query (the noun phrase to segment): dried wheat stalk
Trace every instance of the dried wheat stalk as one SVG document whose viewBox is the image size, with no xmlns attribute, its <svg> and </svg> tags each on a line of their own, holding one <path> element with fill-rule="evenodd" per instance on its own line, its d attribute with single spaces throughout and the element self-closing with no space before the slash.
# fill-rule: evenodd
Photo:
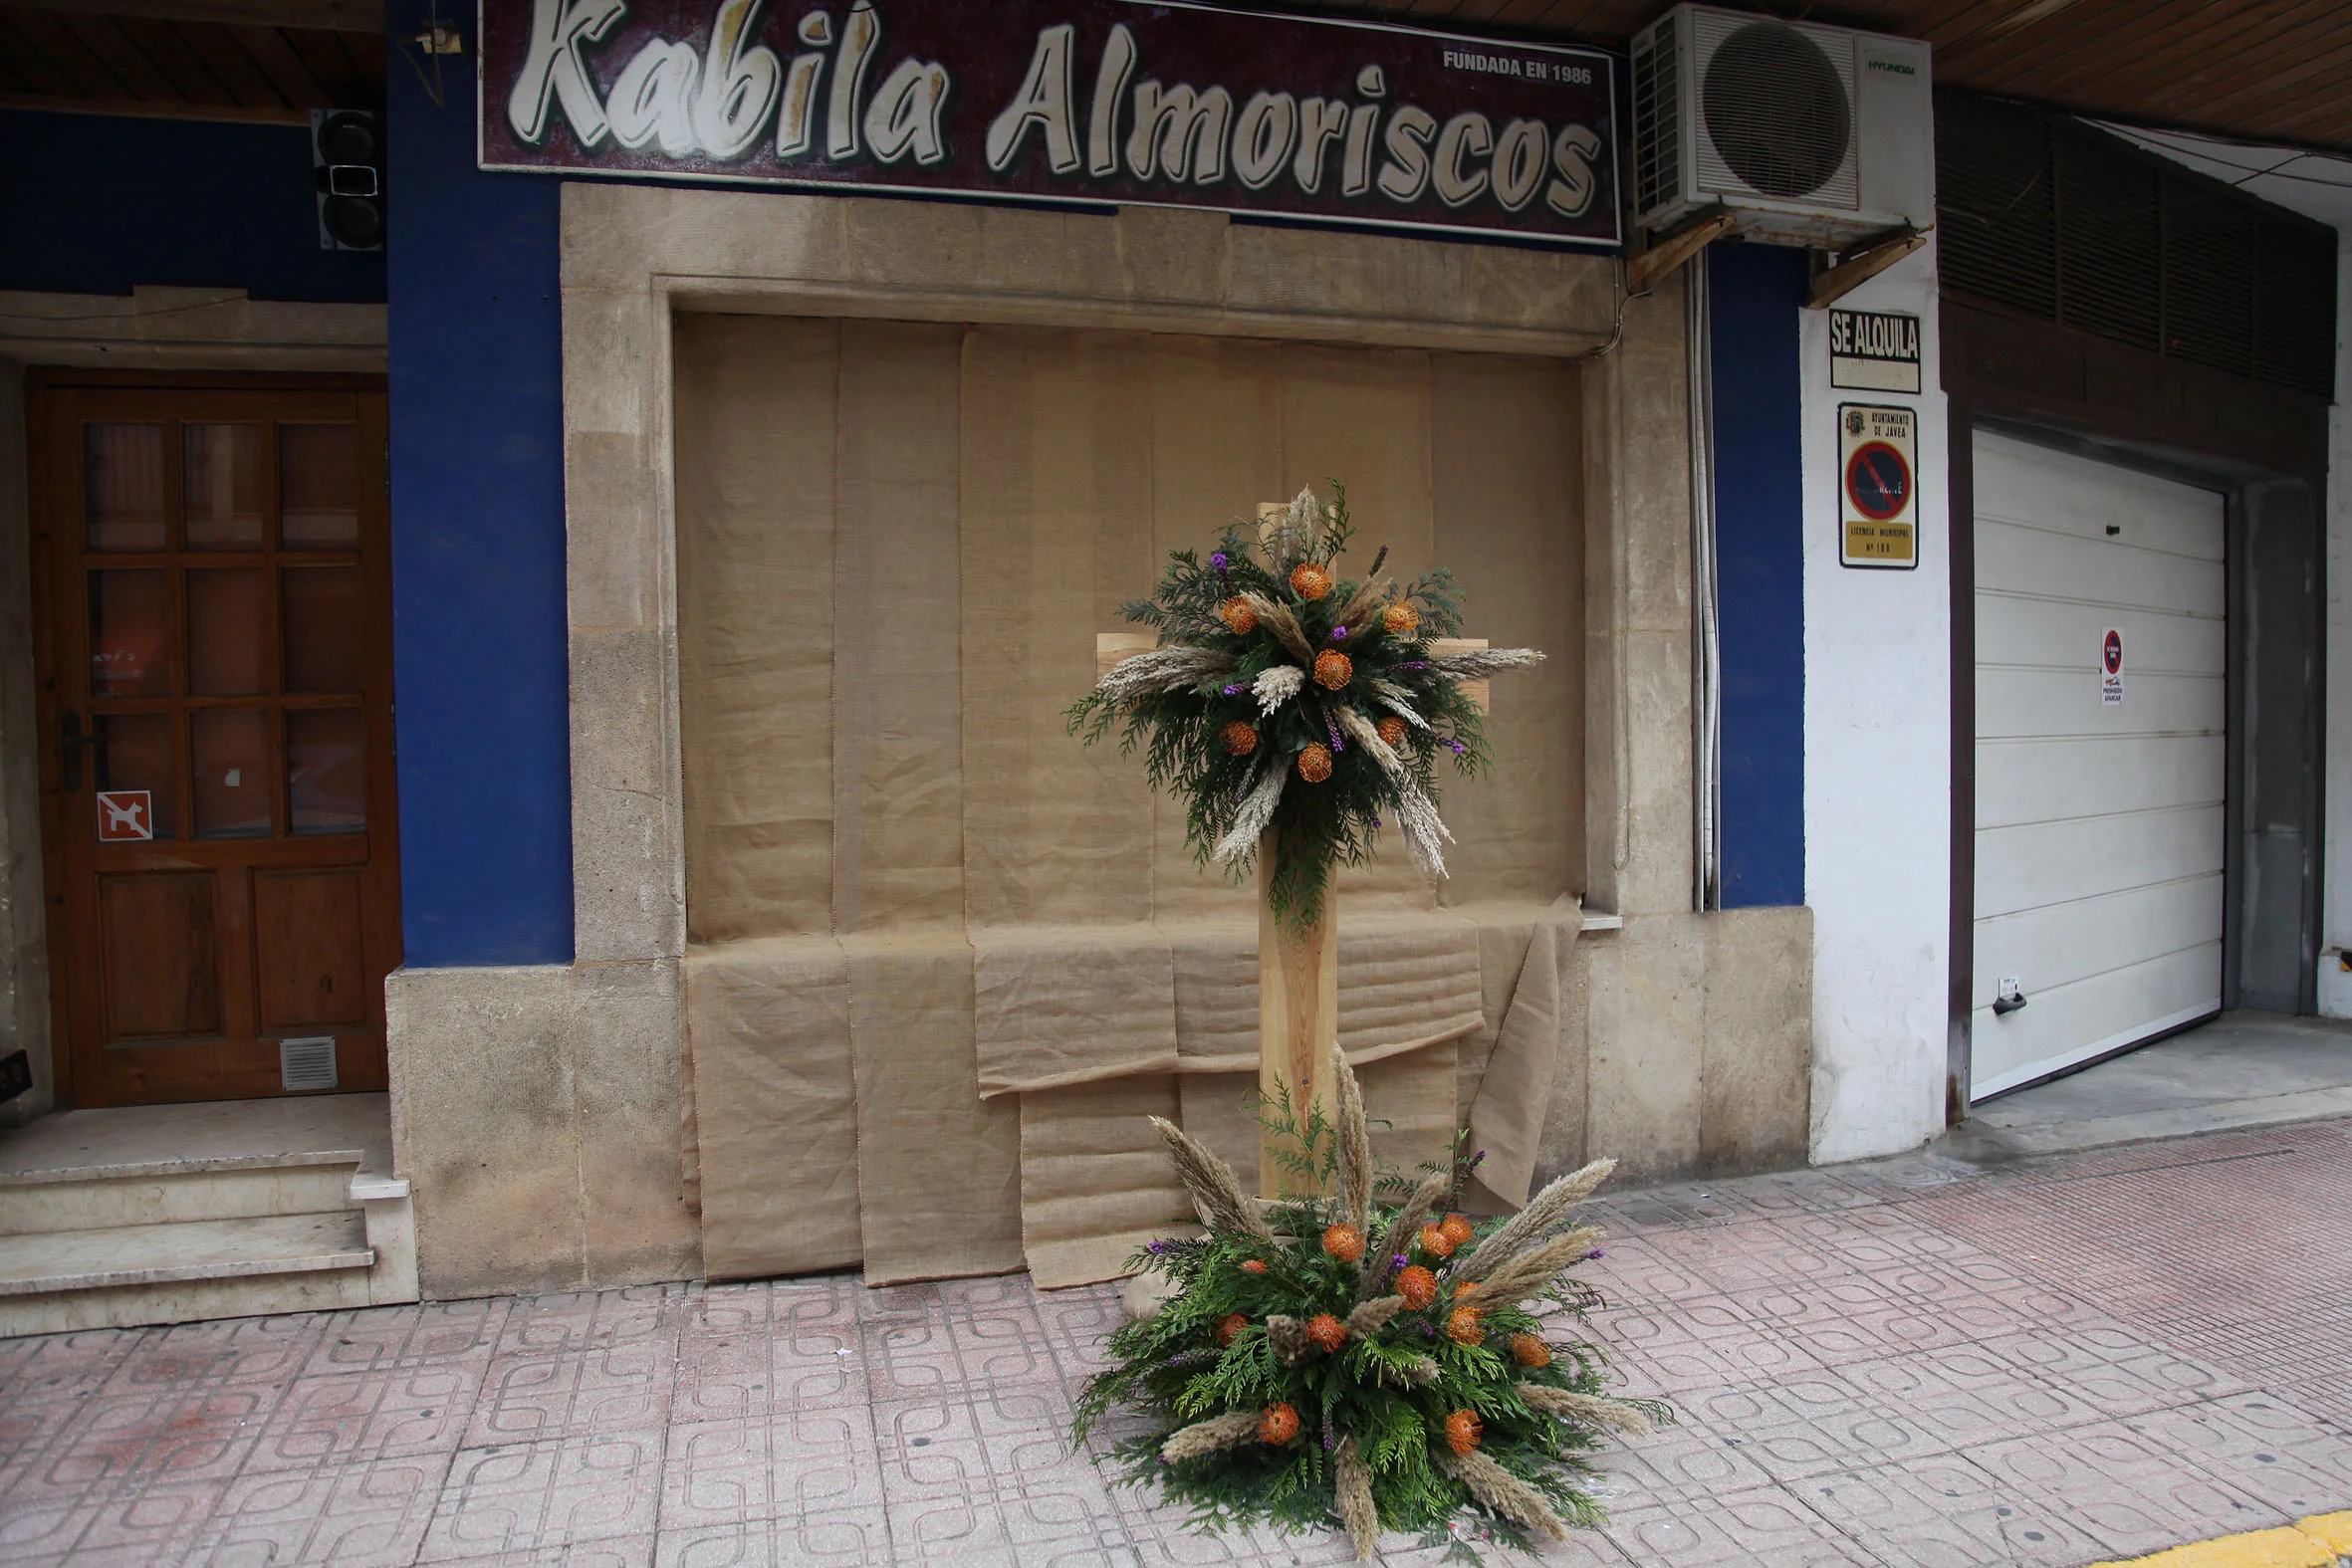
<svg viewBox="0 0 2352 1568">
<path fill-rule="evenodd" d="M 1362 1234 L 1368 1233 L 1371 1196 L 1375 1170 L 1360 1087 L 1342 1048 L 1335 1044 L 1332 1048 L 1342 1198 L 1345 1218 Z"/>
<path fill-rule="evenodd" d="M 1464 1484 L 1482 1501 L 1524 1528 L 1557 1541 L 1565 1540 L 1567 1529 L 1540 1493 L 1486 1455 L 1475 1450 L 1463 1456 L 1439 1449 L 1432 1456 L 1439 1466 Z"/>
<path fill-rule="evenodd" d="M 1235 1410 L 1189 1426 L 1172 1435 L 1161 1448 L 1162 1462 L 1173 1463 L 1240 1446 L 1257 1436 L 1260 1417 L 1255 1413 Z"/>
<path fill-rule="evenodd" d="M 1314 653 L 1295 617 L 1288 606 L 1262 593 L 1252 590 L 1241 595 L 1287 650 L 1310 667 L 1313 662 Z"/>
<path fill-rule="evenodd" d="M 1631 1436 L 1647 1436 L 1654 1430 L 1649 1416 L 1631 1403 L 1602 1396 L 1576 1393 L 1543 1385 L 1520 1384 L 1516 1391 L 1530 1408 L 1556 1415 L 1581 1420 Z"/>
<path fill-rule="evenodd" d="M 1390 1295 L 1359 1303 L 1345 1319 L 1345 1327 L 1351 1335 L 1368 1338 L 1375 1334 L 1406 1307 L 1405 1299 L 1400 1295 Z"/>
<path fill-rule="evenodd" d="M 1468 1277 L 1484 1277 L 1502 1266 L 1525 1245 L 1554 1229 L 1610 1175 L 1617 1162 L 1603 1158 L 1554 1180 L 1534 1196 L 1518 1215 L 1482 1242 L 1472 1255 L 1458 1264 L 1458 1271 Z"/>
<path fill-rule="evenodd" d="M 1204 1224 L 1214 1231 L 1234 1231 L 1272 1242 L 1274 1237 L 1255 1205 L 1246 1194 L 1229 1165 L 1169 1122 L 1156 1116 L 1149 1120 L 1168 1147 L 1177 1172 L 1192 1198 Z"/>
<path fill-rule="evenodd" d="M 1383 1236 L 1377 1250 L 1368 1250 L 1362 1262 L 1359 1278 L 1359 1299 L 1368 1299 L 1387 1282 L 1395 1256 L 1403 1252 L 1407 1244 L 1450 1188 L 1452 1177 L 1448 1170 L 1431 1173 L 1415 1191 Z"/>
<path fill-rule="evenodd" d="M 1573 1230 L 1521 1251 L 1481 1283 L 1477 1301 L 1483 1310 L 1516 1303 L 1542 1290 L 1556 1275 L 1584 1256 L 1603 1232 L 1596 1228 L 1586 1227 Z"/>
</svg>

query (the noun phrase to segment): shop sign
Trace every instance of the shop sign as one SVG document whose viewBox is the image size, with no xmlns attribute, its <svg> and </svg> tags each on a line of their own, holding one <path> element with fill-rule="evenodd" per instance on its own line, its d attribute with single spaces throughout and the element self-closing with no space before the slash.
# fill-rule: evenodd
<svg viewBox="0 0 2352 1568">
<path fill-rule="evenodd" d="M 1916 413 L 1908 408 L 1846 404 L 1839 407 L 1840 455 L 1840 560 L 1847 567 L 1913 568 L 1918 564 L 1916 514 Z"/>
<path fill-rule="evenodd" d="M 1829 312 L 1831 387 L 1915 393 L 1921 390 L 1921 321 L 1916 315 L 1835 310 Z"/>
<path fill-rule="evenodd" d="M 1385 24 L 1261 14 L 1159 0 L 867 0 L 812 6 L 805 0 L 482 0 L 478 147 L 481 167 L 1071 203 L 1185 205 L 1242 214 L 1607 248 L 1619 244 L 1614 57 L 1575 46 L 1492 42 Z"/>
</svg>

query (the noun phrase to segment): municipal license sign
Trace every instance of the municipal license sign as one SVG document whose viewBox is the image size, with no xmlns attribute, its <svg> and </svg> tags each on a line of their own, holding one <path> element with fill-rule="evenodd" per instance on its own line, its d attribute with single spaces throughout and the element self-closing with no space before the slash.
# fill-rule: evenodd
<svg viewBox="0 0 2352 1568">
<path fill-rule="evenodd" d="M 1831 386 L 1838 388 L 1918 393 L 1921 389 L 1921 323 L 1916 315 L 1833 310 L 1829 313 Z"/>
<path fill-rule="evenodd" d="M 1846 404 L 1839 407 L 1840 463 L 1840 560 L 1844 566 L 1908 569 L 1918 566 L 1916 512 L 1916 411 L 1907 408 Z"/>
</svg>

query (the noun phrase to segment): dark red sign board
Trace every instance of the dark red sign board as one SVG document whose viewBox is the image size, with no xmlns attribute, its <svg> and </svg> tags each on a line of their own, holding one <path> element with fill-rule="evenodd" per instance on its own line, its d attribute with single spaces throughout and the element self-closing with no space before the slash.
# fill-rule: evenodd
<svg viewBox="0 0 2352 1568">
<path fill-rule="evenodd" d="M 1613 248 L 1620 242 L 1613 57 L 1576 46 L 1506 44 L 1389 25 L 1131 0 L 482 0 L 478 161 L 485 168 L 985 197 L 1028 202 L 1180 205 L 1295 219 Z"/>
</svg>

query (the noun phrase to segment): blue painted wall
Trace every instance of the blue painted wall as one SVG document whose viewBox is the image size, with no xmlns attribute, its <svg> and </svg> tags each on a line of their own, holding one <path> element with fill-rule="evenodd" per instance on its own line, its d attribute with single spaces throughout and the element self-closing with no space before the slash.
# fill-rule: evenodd
<svg viewBox="0 0 2352 1568">
<path fill-rule="evenodd" d="M 395 661 L 405 963 L 415 967 L 568 962 L 573 952 L 557 181 L 543 177 L 483 174 L 475 169 L 473 55 L 444 62 L 446 106 L 435 106 L 414 74 L 395 63 L 388 75 L 390 390 Z M 394 38 L 420 32 L 423 7 L 397 0 L 386 19 Z"/>
<path fill-rule="evenodd" d="M 305 126 L 242 124 L 0 111 L 0 144 L 13 150 L 0 164 L 0 290 L 121 295 L 138 285 L 244 288 L 256 299 L 316 302 L 383 302 L 386 260 L 381 252 L 339 252 L 320 249 L 309 129 Z"/>
<path fill-rule="evenodd" d="M 1734 243 L 1707 250 L 1722 676 L 1722 902 L 1725 907 L 1796 905 L 1804 902 L 1802 475 L 1800 443 L 1799 315 L 1808 291 L 1808 257 L 1800 250 Z"/>
</svg>

